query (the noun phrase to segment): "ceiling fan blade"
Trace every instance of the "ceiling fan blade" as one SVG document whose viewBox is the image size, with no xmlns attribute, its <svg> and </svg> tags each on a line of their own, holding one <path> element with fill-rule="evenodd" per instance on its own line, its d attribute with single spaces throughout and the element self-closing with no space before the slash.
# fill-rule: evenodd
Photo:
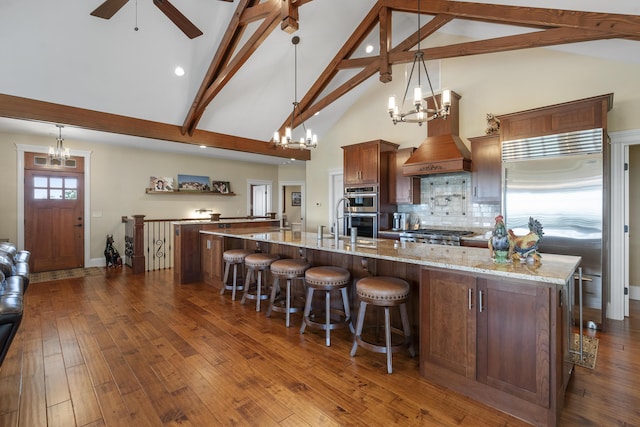
<svg viewBox="0 0 640 427">
<path fill-rule="evenodd" d="M 109 19 L 120 9 L 129 1 L 127 0 L 106 0 L 99 6 L 95 10 L 90 13 L 90 15 L 106 19 Z"/>
<path fill-rule="evenodd" d="M 191 39 L 199 36 L 203 34 L 194 24 L 179 11 L 167 0 L 153 0 L 153 3 L 181 30 Z"/>
</svg>

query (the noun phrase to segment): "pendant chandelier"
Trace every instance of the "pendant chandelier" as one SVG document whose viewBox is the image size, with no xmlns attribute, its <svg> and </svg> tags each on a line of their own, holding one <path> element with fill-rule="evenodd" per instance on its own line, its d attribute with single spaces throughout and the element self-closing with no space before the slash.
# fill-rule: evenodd
<svg viewBox="0 0 640 427">
<path fill-rule="evenodd" d="M 291 39 L 294 46 L 294 93 L 293 110 L 291 116 L 291 126 L 285 128 L 285 133 L 282 137 L 278 131 L 274 132 L 273 139 L 275 145 L 285 148 L 297 148 L 302 149 L 315 148 L 317 145 L 317 135 L 312 133 L 312 129 L 307 129 L 303 121 L 302 124 L 304 135 L 300 137 L 298 141 L 293 140 L 292 135 L 294 124 L 294 118 L 300 115 L 301 113 L 297 99 L 297 46 L 300 41 L 300 37 L 295 36 Z"/>
<path fill-rule="evenodd" d="M 56 147 L 49 146 L 49 155 L 50 159 L 57 160 L 62 164 L 70 157 L 70 153 L 69 149 L 64 147 L 63 140 L 61 135 L 61 131 L 64 126 L 60 125 L 56 125 L 59 130 L 59 135 L 56 141 Z"/>
<path fill-rule="evenodd" d="M 423 122 L 439 118 L 446 119 L 450 113 L 451 99 L 451 94 L 450 90 L 442 90 L 441 105 L 439 105 L 434 92 L 424 59 L 424 54 L 421 50 L 420 45 L 421 38 L 420 33 L 421 26 L 420 17 L 420 0 L 418 0 L 418 43 L 411 70 L 402 101 L 400 106 L 396 105 L 396 96 L 390 96 L 388 103 L 388 112 L 394 124 L 399 122 L 412 123 L 417 123 L 421 126 Z M 405 102 L 416 66 L 418 67 L 417 74 L 417 85 L 414 90 L 413 108 L 405 112 L 401 112 L 400 108 L 404 107 Z M 420 65 L 424 70 L 433 102 L 434 108 L 428 108 L 422 94 Z"/>
</svg>

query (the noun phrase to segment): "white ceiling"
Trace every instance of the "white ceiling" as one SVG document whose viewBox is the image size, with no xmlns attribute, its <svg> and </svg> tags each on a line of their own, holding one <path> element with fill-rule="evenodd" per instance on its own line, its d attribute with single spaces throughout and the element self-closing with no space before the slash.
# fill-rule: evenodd
<svg viewBox="0 0 640 427">
<path fill-rule="evenodd" d="M 0 5 L 0 93 L 177 125 L 182 125 L 218 45 L 237 6 L 238 0 L 232 3 L 215 0 L 172 0 L 173 4 L 205 34 L 191 41 L 154 6 L 152 0 L 131 0 L 108 21 L 89 15 L 104 0 L 1 0 Z M 210 104 L 198 125 L 198 129 L 267 141 L 290 113 L 294 95 L 293 80 L 294 67 L 291 35 L 276 29 Z M 300 7 L 298 58 L 298 100 L 303 96 L 374 4 L 375 0 L 315 0 Z M 640 15 L 640 2 L 625 0 L 492 0 L 497 4 L 540 7 Z M 610 40 L 563 46 L 555 48 L 626 62 L 640 62 L 640 42 Z M 137 144 L 167 150 L 188 150 L 200 153 L 198 147 L 64 127 L 63 138 L 114 144 Z M 306 122 L 321 138 L 366 88 L 365 83 Z M 523 32 L 516 28 L 454 20 L 440 31 L 476 38 L 484 38 Z M 0 118 L 0 131 L 19 132 L 57 136 L 55 125 Z M 394 40 L 398 41 L 416 29 L 416 16 L 394 13 Z M 284 159 L 222 150 L 207 149 L 207 155 L 280 164 Z M 377 49 L 379 32 L 375 28 L 368 41 Z M 187 73 L 182 77 L 174 76 L 173 69 L 181 65 Z M 350 74 L 345 72 L 332 86 L 345 80 Z M 365 56 L 360 50 L 355 56 Z"/>
</svg>

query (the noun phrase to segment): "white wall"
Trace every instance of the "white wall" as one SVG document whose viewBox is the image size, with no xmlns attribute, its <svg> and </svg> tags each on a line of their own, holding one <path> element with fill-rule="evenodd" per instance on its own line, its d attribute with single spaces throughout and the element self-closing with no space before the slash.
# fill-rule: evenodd
<svg viewBox="0 0 640 427">
<path fill-rule="evenodd" d="M 70 140 L 65 140 L 65 145 L 72 149 L 91 151 L 91 191 L 90 210 L 87 221 L 91 221 L 90 258 L 101 258 L 104 250 L 104 239 L 107 234 L 113 234 L 119 250 L 124 251 L 124 227 L 120 217 L 143 213 L 147 219 L 186 218 L 203 217 L 194 211 L 200 208 L 210 209 L 225 216 L 245 215 L 247 211 L 246 202 L 247 179 L 272 181 L 276 186 L 280 167 L 246 162 L 213 159 L 206 157 L 145 150 Z M 3 182 L 0 209 L 0 237 L 17 242 L 17 161 L 16 144 L 49 146 L 54 140 L 32 136 L 0 133 L 0 178 Z M 199 194 L 187 195 L 167 194 L 155 195 L 145 194 L 145 188 L 149 186 L 150 176 L 170 176 L 177 181 L 177 174 L 190 174 L 208 176 L 212 180 L 229 181 L 235 196 L 216 196 Z M 300 174 L 300 169 L 296 168 L 296 175 Z M 274 199 L 271 206 L 277 206 Z"/>
</svg>

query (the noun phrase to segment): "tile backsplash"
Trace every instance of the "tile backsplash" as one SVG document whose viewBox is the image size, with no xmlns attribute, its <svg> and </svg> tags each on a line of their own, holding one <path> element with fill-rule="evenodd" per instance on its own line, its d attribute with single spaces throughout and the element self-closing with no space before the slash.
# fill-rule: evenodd
<svg viewBox="0 0 640 427">
<path fill-rule="evenodd" d="M 410 214 L 412 227 L 418 220 L 421 228 L 435 227 L 440 228 L 448 227 L 452 228 L 482 230 L 491 228 L 494 224 L 495 218 L 500 212 L 500 204 L 492 204 L 472 203 L 471 198 L 471 173 L 458 173 L 454 174 L 447 174 L 433 175 L 421 178 L 421 205 L 398 205 L 398 212 L 406 212 Z"/>
</svg>

